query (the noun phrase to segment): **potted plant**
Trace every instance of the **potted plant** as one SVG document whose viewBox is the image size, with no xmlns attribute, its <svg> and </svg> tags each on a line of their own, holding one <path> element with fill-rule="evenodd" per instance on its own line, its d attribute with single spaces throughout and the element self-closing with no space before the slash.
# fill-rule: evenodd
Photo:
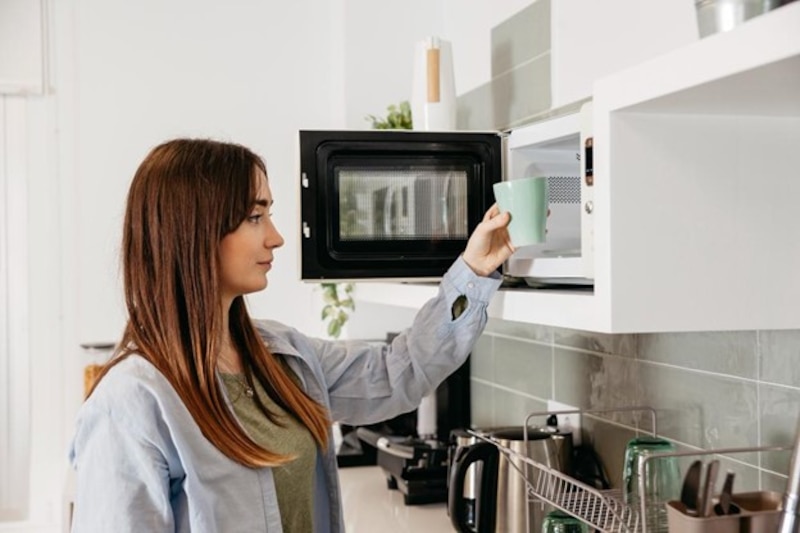
<svg viewBox="0 0 800 533">
<path fill-rule="evenodd" d="M 404 101 L 397 105 L 389 105 L 387 108 L 387 114 L 386 118 L 382 118 L 371 115 L 367 115 L 366 119 L 371 122 L 373 129 L 412 129 L 412 121 L 411 108 L 408 101 Z"/>
</svg>

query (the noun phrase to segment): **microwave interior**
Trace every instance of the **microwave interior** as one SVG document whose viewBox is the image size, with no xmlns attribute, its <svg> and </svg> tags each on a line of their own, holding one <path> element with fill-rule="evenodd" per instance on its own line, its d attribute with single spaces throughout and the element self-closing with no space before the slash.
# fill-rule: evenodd
<svg viewBox="0 0 800 533">
<path fill-rule="evenodd" d="M 435 279 L 440 277 L 463 250 L 470 234 L 492 202 L 492 184 L 501 179 L 501 139 L 498 133 L 413 132 L 395 131 L 300 131 L 302 247 L 302 279 L 309 281 L 357 279 Z"/>
</svg>

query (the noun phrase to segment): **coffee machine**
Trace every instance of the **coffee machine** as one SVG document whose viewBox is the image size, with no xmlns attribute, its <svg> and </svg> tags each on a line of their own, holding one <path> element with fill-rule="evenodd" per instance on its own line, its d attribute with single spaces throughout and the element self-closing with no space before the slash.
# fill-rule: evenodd
<svg viewBox="0 0 800 533">
<path fill-rule="evenodd" d="M 452 430 L 470 426 L 470 365 L 469 358 L 429 396 L 425 398 L 420 408 L 382 424 L 357 428 L 356 433 L 364 443 L 376 449 L 376 462 L 383 470 L 387 479 L 387 485 L 390 490 L 399 490 L 403 495 L 405 505 L 412 505 L 447 501 L 449 437 Z M 399 432 L 391 428 L 402 428 Z"/>
</svg>

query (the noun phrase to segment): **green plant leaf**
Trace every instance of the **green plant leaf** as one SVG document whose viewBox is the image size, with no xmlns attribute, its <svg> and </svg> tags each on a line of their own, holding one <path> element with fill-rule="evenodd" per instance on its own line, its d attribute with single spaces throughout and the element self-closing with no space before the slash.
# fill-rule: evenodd
<svg viewBox="0 0 800 533">
<path fill-rule="evenodd" d="M 342 325 L 340 322 L 334 320 L 329 322 L 327 330 L 329 335 L 334 338 L 338 338 L 341 333 L 341 329 Z"/>
<path fill-rule="evenodd" d="M 323 293 L 323 302 L 329 305 L 338 305 L 338 298 L 336 292 L 326 291 L 324 292 Z"/>
<path fill-rule="evenodd" d="M 368 115 L 365 117 L 371 124 L 374 129 L 412 129 L 412 116 L 411 107 L 408 101 L 403 101 L 398 105 L 392 104 L 387 107 L 387 114 L 386 118 L 381 118 L 374 115 Z"/>
</svg>

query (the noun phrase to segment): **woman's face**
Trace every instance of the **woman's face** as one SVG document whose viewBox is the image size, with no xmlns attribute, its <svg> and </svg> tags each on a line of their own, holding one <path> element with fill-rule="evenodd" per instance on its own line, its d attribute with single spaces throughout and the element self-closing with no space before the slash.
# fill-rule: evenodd
<svg viewBox="0 0 800 533">
<path fill-rule="evenodd" d="M 267 285 L 267 273 L 271 270 L 274 250 L 284 244 L 284 240 L 273 224 L 271 217 L 272 195 L 263 172 L 259 171 L 259 186 L 256 197 L 256 202 L 247 218 L 232 232 L 223 238 L 220 245 L 220 284 L 223 301 L 229 303 L 238 296 L 264 289 Z"/>
</svg>

